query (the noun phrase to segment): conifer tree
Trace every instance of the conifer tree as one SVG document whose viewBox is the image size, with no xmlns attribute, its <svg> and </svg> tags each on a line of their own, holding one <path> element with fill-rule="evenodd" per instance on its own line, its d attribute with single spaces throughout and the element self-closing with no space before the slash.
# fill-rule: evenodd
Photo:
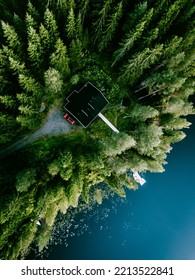
<svg viewBox="0 0 195 280">
<path fill-rule="evenodd" d="M 110 177 L 106 178 L 106 182 L 111 190 L 121 197 L 126 197 L 126 193 L 124 189 L 124 186 L 122 186 L 120 178 L 114 174 L 113 173 Z"/>
<path fill-rule="evenodd" d="M 109 11 L 110 13 L 111 8 L 112 0 L 105 0 L 103 5 L 101 9 L 98 13 L 98 18 L 94 24 L 95 28 L 94 43 L 99 39 L 102 34 L 104 26 L 105 26 L 108 15 Z"/>
<path fill-rule="evenodd" d="M 130 118 L 131 122 L 131 123 L 135 123 L 144 122 L 148 119 L 152 119 L 158 116 L 159 116 L 159 111 L 155 109 L 150 106 L 144 106 L 139 104 L 135 104 L 130 110 L 130 112 L 126 117 L 126 118 Z"/>
<path fill-rule="evenodd" d="M 183 7 L 186 3 L 188 1 L 184 0 L 177 0 L 169 7 L 168 11 L 167 11 L 159 22 L 157 26 L 157 27 L 159 30 L 159 35 L 161 35 L 161 36 L 166 32 L 178 15 Z"/>
<path fill-rule="evenodd" d="M 82 23 L 84 23 L 87 12 L 88 12 L 90 0 L 82 0 L 81 5 L 80 14 L 81 12 Z"/>
<path fill-rule="evenodd" d="M 22 62 L 21 64 L 20 60 L 17 59 L 10 56 L 9 58 L 10 68 L 15 72 L 13 73 L 20 75 L 18 74 L 23 74 L 27 73 L 27 71 L 24 63 Z"/>
<path fill-rule="evenodd" d="M 0 103 L 5 104 L 3 105 L 7 108 L 14 108 L 15 106 L 15 101 L 13 97 L 9 95 L 3 95 L 1 96 L 0 97 Z"/>
<path fill-rule="evenodd" d="M 150 47 L 154 41 L 158 38 L 159 33 L 159 29 L 160 28 L 156 27 L 154 28 L 149 31 L 148 30 L 148 35 L 146 41 L 145 39 L 144 46 L 146 47 Z"/>
<path fill-rule="evenodd" d="M 83 26 L 82 22 L 81 13 L 79 13 L 77 18 L 76 21 L 75 30 L 75 34 L 74 36 L 80 40 L 82 40 L 83 34 Z"/>
<path fill-rule="evenodd" d="M 50 68 L 44 73 L 45 81 L 46 90 L 50 95 L 51 96 L 58 96 L 56 95 L 61 94 L 62 86 L 63 83 L 61 77 L 60 73 L 54 68 Z"/>
<path fill-rule="evenodd" d="M 29 96 L 33 94 L 36 97 L 40 97 L 42 93 L 42 87 L 34 78 L 29 76 L 30 75 L 24 74 L 20 74 L 19 77 L 19 82 L 21 86 L 26 92 Z"/>
<path fill-rule="evenodd" d="M 122 15 L 122 10 L 123 6 L 122 2 L 119 2 L 115 9 L 114 13 L 111 15 L 107 21 L 106 28 L 103 33 L 103 35 L 99 44 L 100 51 L 101 50 L 102 50 L 107 47 L 107 46 L 112 39 L 114 35 L 118 25 L 118 23 Z"/>
<path fill-rule="evenodd" d="M 31 106 L 26 105 L 22 105 L 18 107 L 18 109 L 21 113 L 21 114 L 29 116 L 32 116 L 35 112 Z"/>
<path fill-rule="evenodd" d="M 55 46 L 55 50 L 50 57 L 50 62 L 51 66 L 55 68 L 55 69 L 59 71 L 62 76 L 66 76 L 70 74 L 69 62 L 69 58 L 67 53 L 67 49 L 62 40 L 60 39 L 59 38 L 56 42 Z"/>
<path fill-rule="evenodd" d="M 137 145 L 135 147 L 141 155 L 146 155 L 150 156 L 151 152 L 156 147 L 160 144 L 161 140 L 161 135 L 162 137 L 163 132 L 161 127 L 154 124 L 147 125 L 143 124 L 140 124 L 138 128 L 139 133 L 136 133 L 136 141 Z"/>
<path fill-rule="evenodd" d="M 166 105 L 162 112 L 172 114 L 176 117 L 183 116 L 185 116 L 193 113 L 193 104 L 185 101 L 186 100 L 181 99 L 177 97 L 172 97 Z"/>
<path fill-rule="evenodd" d="M 26 13 L 25 23 L 26 25 L 27 30 L 31 27 L 32 27 L 36 30 L 38 26 L 38 24 L 32 16 L 28 13 Z"/>
<path fill-rule="evenodd" d="M 68 38 L 74 38 L 75 31 L 76 29 L 75 30 L 76 26 L 76 23 L 74 11 L 72 7 L 71 7 L 69 11 L 69 14 L 68 15 L 66 29 Z"/>
<path fill-rule="evenodd" d="M 50 41 L 51 45 L 54 45 L 59 35 L 57 24 L 53 14 L 49 9 L 46 9 L 45 13 L 44 14 L 44 25 L 45 27 L 48 31 L 50 37 Z"/>
<path fill-rule="evenodd" d="M 69 1 L 65 0 L 57 0 L 59 1 L 52 0 L 48 0 L 47 3 L 47 7 L 52 7 L 52 8 L 57 10 L 59 12 L 64 11 L 62 12 L 66 12 L 68 9 L 69 5 Z"/>
<path fill-rule="evenodd" d="M 106 146 L 104 143 L 103 147 L 104 151 L 103 152 L 108 156 L 115 156 L 118 154 L 120 154 L 126 150 L 130 149 L 131 147 L 135 146 L 136 143 L 134 139 L 130 136 L 126 134 L 122 133 L 116 135 L 114 135 L 116 136 L 111 139 L 113 140 L 107 141 Z"/>
<path fill-rule="evenodd" d="M 71 42 L 70 47 L 69 54 L 71 62 L 72 62 L 71 65 L 73 69 L 80 68 L 81 66 L 82 48 L 83 50 L 82 42 L 78 39 L 73 39 Z"/>
<path fill-rule="evenodd" d="M 14 118 L 10 116 L 6 113 L 0 112 L 0 122 L 1 132 L 6 132 L 7 129 L 12 129 L 14 127 L 15 123 Z"/>
<path fill-rule="evenodd" d="M 163 55 L 165 58 L 166 59 L 170 57 L 174 57 L 175 53 L 178 53 L 178 49 L 182 41 L 182 38 L 177 36 L 175 36 L 164 46 L 164 50 Z"/>
<path fill-rule="evenodd" d="M 170 118 L 162 123 L 163 127 L 167 130 L 179 130 L 185 128 L 190 128 L 188 127 L 192 124 L 185 119 L 186 118 L 180 117 L 174 118 L 170 117 Z"/>
<path fill-rule="evenodd" d="M 192 22 L 194 17 L 195 11 L 195 6 L 193 4 L 193 0 L 189 0 L 186 4 L 184 10 L 180 16 L 177 20 L 179 23 L 183 25 L 184 24 L 188 23 L 188 24 L 190 23 L 191 25 L 191 20 Z"/>
<path fill-rule="evenodd" d="M 54 47 L 50 45 L 52 44 L 51 43 L 49 31 L 47 30 L 43 24 L 41 24 L 39 28 L 39 32 L 40 40 L 42 47 L 44 50 L 44 54 L 45 58 L 48 58 L 48 56 L 50 52 L 51 47 Z"/>
<path fill-rule="evenodd" d="M 68 193 L 68 197 L 69 205 L 73 206 L 71 207 L 76 207 L 78 206 L 79 198 L 81 195 L 83 188 L 83 182 L 81 176 L 77 176 L 72 176 L 69 183 Z"/>
<path fill-rule="evenodd" d="M 26 192 L 30 186 L 36 182 L 35 176 L 36 178 L 36 170 L 32 168 L 30 169 L 26 169 L 17 174 L 16 181 L 16 190 L 19 192 Z"/>
<path fill-rule="evenodd" d="M 10 49 L 11 49 L 19 56 L 21 56 L 22 52 L 22 43 L 20 39 L 13 26 L 11 26 L 3 21 L 1 22 L 4 35 L 7 41 L 7 43 Z"/>
<path fill-rule="evenodd" d="M 120 48 L 116 51 L 114 55 L 115 59 L 111 66 L 111 67 L 115 65 L 116 62 L 123 58 L 125 54 L 130 51 L 134 44 L 136 40 L 140 38 L 144 30 L 150 21 L 152 17 L 153 13 L 153 9 L 150 9 L 147 14 L 143 17 L 142 21 L 136 25 L 135 30 L 130 31 L 126 36 L 127 37 L 121 44 L 121 48 Z"/>
<path fill-rule="evenodd" d="M 147 1 L 143 1 L 145 2 L 142 2 L 135 4 L 134 10 L 129 13 L 126 22 L 124 24 L 123 28 L 125 32 L 129 32 L 129 29 L 135 28 L 135 25 L 136 27 L 138 21 L 145 15 L 147 11 L 148 5 Z M 165 1 L 167 0 L 163 0 Z"/>
<path fill-rule="evenodd" d="M 41 43 L 41 39 L 39 35 L 36 31 L 31 25 L 28 30 L 28 52 L 29 58 L 31 62 L 33 67 L 35 67 L 36 70 L 40 69 L 43 62 L 43 49 Z"/>
<path fill-rule="evenodd" d="M 31 102 L 31 96 L 27 95 L 29 94 L 23 93 L 19 93 L 21 94 L 17 94 L 16 96 L 18 100 L 21 104 L 30 104 Z"/>
<path fill-rule="evenodd" d="M 133 58 L 128 60 L 127 64 L 123 66 L 122 73 L 119 79 L 124 81 L 131 85 L 135 84 L 139 77 L 140 78 L 144 71 L 144 70 L 148 68 L 158 60 L 162 53 L 163 47 L 162 43 L 161 45 L 156 45 L 154 49 L 150 50 L 149 48 L 144 49 L 143 51 L 133 56 Z"/>
<path fill-rule="evenodd" d="M 37 9 L 36 11 L 36 9 L 30 1 L 29 1 L 27 5 L 27 14 L 31 16 L 35 22 L 38 22 L 40 17 L 40 15 L 38 11 Z"/>
</svg>

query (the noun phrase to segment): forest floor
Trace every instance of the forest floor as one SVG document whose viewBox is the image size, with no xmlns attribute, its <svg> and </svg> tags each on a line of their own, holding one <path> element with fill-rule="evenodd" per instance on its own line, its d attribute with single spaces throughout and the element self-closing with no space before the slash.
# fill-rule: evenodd
<svg viewBox="0 0 195 280">
<path fill-rule="evenodd" d="M 0 158 L 3 158 L 14 152 L 39 139 L 44 137 L 56 135 L 60 135 L 68 133 L 73 130 L 78 129 L 78 127 L 76 127 L 70 124 L 64 119 L 62 110 L 57 106 L 55 105 L 48 113 L 45 123 L 37 130 L 35 132 L 31 134 L 26 136 L 18 141 L 5 148 L 1 150 L 0 151 Z"/>
</svg>

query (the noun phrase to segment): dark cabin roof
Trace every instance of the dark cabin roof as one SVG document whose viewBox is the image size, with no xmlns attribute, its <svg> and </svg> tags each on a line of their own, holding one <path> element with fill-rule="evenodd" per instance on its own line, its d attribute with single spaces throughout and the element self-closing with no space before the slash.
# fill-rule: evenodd
<svg viewBox="0 0 195 280">
<path fill-rule="evenodd" d="M 89 82 L 88 82 L 78 91 L 74 90 L 66 99 L 68 101 L 64 106 L 65 109 L 78 121 L 85 127 L 87 127 L 97 116 L 104 108 L 109 102 L 108 101 L 104 96 L 101 91 L 94 86 L 94 85 Z"/>
</svg>

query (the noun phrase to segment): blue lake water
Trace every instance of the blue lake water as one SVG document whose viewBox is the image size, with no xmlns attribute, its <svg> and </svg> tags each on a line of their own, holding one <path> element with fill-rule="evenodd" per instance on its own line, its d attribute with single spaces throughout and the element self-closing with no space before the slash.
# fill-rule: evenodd
<svg viewBox="0 0 195 280">
<path fill-rule="evenodd" d="M 62 228 L 58 233 L 42 258 L 47 259 L 129 259 L 195 259 L 195 118 L 191 116 L 190 120 L 194 123 L 189 130 L 186 131 L 187 136 L 182 142 L 175 144 L 167 159 L 166 172 L 158 174 L 146 173 L 145 178 L 148 182 L 136 191 L 127 191 L 127 197 L 125 201 L 122 201 L 116 196 L 90 211 L 78 214 L 72 222 L 67 235 L 67 228 Z"/>
</svg>

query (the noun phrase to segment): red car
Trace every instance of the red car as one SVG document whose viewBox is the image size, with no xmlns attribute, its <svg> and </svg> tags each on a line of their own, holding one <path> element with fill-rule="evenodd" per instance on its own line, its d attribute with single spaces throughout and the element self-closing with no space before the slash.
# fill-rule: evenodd
<svg viewBox="0 0 195 280">
<path fill-rule="evenodd" d="M 70 116 L 67 112 L 65 115 L 64 113 L 64 118 L 71 124 L 73 125 L 76 124 L 76 121 L 71 117 Z"/>
</svg>

